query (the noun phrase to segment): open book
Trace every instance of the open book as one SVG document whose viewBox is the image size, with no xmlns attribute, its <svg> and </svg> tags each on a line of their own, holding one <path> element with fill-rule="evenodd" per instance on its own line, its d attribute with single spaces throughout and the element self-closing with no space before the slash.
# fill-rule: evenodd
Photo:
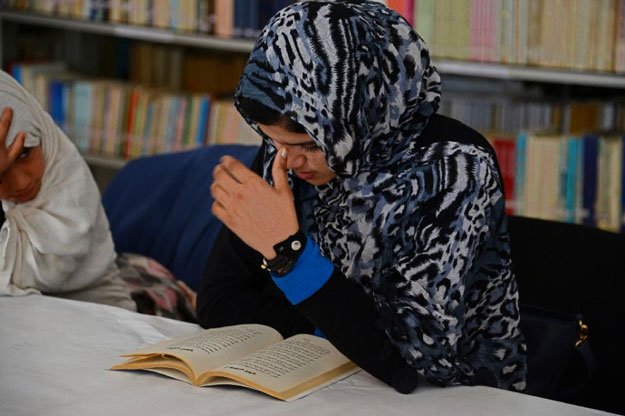
<svg viewBox="0 0 625 416">
<path fill-rule="evenodd" d="M 328 340 L 312 335 L 300 334 L 283 340 L 280 334 L 271 327 L 255 324 L 243 324 L 205 330 L 190 336 L 171 339 L 121 356 L 130 358 L 126 362 L 112 366 L 113 370 L 149 370 L 200 386 L 221 385 L 225 384 L 245 386 L 285 401 L 294 400 L 357 372 L 359 368 L 336 349 Z"/>
</svg>

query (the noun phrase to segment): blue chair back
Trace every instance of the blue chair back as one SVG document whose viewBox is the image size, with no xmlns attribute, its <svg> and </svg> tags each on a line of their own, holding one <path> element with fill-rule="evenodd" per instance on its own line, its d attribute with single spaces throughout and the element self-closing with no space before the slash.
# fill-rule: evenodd
<svg viewBox="0 0 625 416">
<path fill-rule="evenodd" d="M 151 257 L 165 266 L 179 279 L 197 291 L 209 252 L 222 223 L 211 214 L 211 207 L 213 200 L 210 193 L 213 169 L 223 155 L 231 155 L 250 166 L 258 150 L 258 146 L 230 145 L 214 145 L 190 151 L 144 157 L 131 161 L 118 172 L 104 192 L 103 203 L 110 225 L 117 252 L 131 252 Z"/>
</svg>

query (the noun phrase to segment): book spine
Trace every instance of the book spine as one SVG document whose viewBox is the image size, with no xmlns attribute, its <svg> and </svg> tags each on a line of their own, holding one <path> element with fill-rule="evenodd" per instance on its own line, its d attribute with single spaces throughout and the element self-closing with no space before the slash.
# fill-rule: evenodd
<svg viewBox="0 0 625 416">
<path fill-rule="evenodd" d="M 183 136 L 184 132 L 186 115 L 188 110 L 188 97 L 181 96 L 179 99 L 179 103 L 177 115 L 176 120 L 176 126 L 174 142 L 173 149 L 171 150 L 177 151 L 181 149 L 182 147 Z"/>
<path fill-rule="evenodd" d="M 207 141 L 207 136 L 208 122 L 210 111 L 210 100 L 208 96 L 202 96 L 200 102 L 200 111 L 199 124 L 196 138 L 195 143 L 196 146 L 204 146 Z"/>
<path fill-rule="evenodd" d="M 74 99 L 74 137 L 74 141 L 78 150 L 84 153 L 89 150 L 89 141 L 92 133 L 91 124 L 91 118 L 92 98 L 93 90 L 92 85 L 88 82 L 77 82 L 73 89 Z"/>
<path fill-rule="evenodd" d="M 625 0 L 617 0 L 615 28 L 614 51 L 614 70 L 621 73 L 625 71 Z"/>
<path fill-rule="evenodd" d="M 177 115 L 179 110 L 179 106 L 180 98 L 177 96 L 170 96 L 170 105 L 169 109 L 166 136 L 166 141 L 164 147 L 164 151 L 170 152 L 174 150 L 174 146 L 176 131 L 176 127 Z"/>
<path fill-rule="evenodd" d="M 582 224 L 596 227 L 596 219 L 597 183 L 597 173 L 598 145 L 599 139 L 597 135 L 591 134 L 583 136 L 583 196 L 582 201 L 583 217 Z"/>
<path fill-rule="evenodd" d="M 621 145 L 621 172 L 620 185 L 621 197 L 620 206 L 621 210 L 620 221 L 620 232 L 625 234 L 625 135 L 620 135 Z"/>
<path fill-rule="evenodd" d="M 255 38 L 258 34 L 260 30 L 259 22 L 259 1 L 252 1 L 247 4 L 246 19 L 246 24 L 243 32 L 243 36 L 247 38 Z"/>
<path fill-rule="evenodd" d="M 152 142 L 153 138 L 151 134 L 152 132 L 152 127 L 154 122 L 156 109 L 155 108 L 155 102 L 156 98 L 154 94 L 150 94 L 146 101 L 145 108 L 145 117 L 143 127 L 139 133 L 140 135 L 140 144 L 137 148 L 136 156 L 141 156 L 150 154 L 152 149 Z"/>
<path fill-rule="evenodd" d="M 216 0 L 215 5 L 215 25 L 214 29 L 216 35 L 228 37 L 233 35 L 234 17 L 234 0 Z"/>
<path fill-rule="evenodd" d="M 578 172 L 579 165 L 578 161 L 579 157 L 579 138 L 575 137 L 569 137 L 566 143 L 567 145 L 565 179 L 565 216 L 564 221 L 572 223 L 576 222 L 576 212 L 577 208 L 576 204 L 577 198 L 577 187 L 579 171 Z"/>
<path fill-rule="evenodd" d="M 232 36 L 238 37 L 242 37 L 248 24 L 247 19 L 248 16 L 247 11 L 248 6 L 247 1 L 243 0 L 233 0 L 234 15 L 233 19 Z"/>
<path fill-rule="evenodd" d="M 139 91 L 137 88 L 133 88 L 129 95 L 127 122 L 125 129 L 125 136 L 123 141 L 123 145 L 122 156 L 125 158 L 129 158 L 131 155 L 131 150 L 135 139 L 134 134 L 135 127 L 137 116 L 137 109 L 139 97 Z"/>
<path fill-rule="evenodd" d="M 64 82 L 59 80 L 50 80 L 48 85 L 49 93 L 49 111 L 50 115 L 54 121 L 58 126 L 63 127 L 65 123 L 63 103 L 64 89 Z"/>
<path fill-rule="evenodd" d="M 516 141 L 515 166 L 514 200 L 515 214 L 522 215 L 525 213 L 525 185 L 526 165 L 527 135 L 524 131 L 517 135 Z"/>
<path fill-rule="evenodd" d="M 515 149 L 516 145 L 514 139 L 504 138 L 493 138 L 493 146 L 498 158 L 502 175 L 502 182 L 504 191 L 506 208 L 506 213 L 510 215 L 514 214 L 514 192 L 515 172 L 516 168 L 515 163 Z"/>
</svg>

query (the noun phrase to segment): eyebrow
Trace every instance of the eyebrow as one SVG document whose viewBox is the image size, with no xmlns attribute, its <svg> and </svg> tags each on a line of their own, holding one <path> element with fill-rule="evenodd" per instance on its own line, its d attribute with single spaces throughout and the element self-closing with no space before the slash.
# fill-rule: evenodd
<svg viewBox="0 0 625 416">
<path fill-rule="evenodd" d="M 271 140 L 273 140 L 271 141 L 280 145 L 293 146 L 304 146 L 313 145 L 317 146 L 317 143 L 313 140 L 312 139 L 308 141 L 299 143 L 285 143 L 274 139 L 268 136 Z"/>
</svg>

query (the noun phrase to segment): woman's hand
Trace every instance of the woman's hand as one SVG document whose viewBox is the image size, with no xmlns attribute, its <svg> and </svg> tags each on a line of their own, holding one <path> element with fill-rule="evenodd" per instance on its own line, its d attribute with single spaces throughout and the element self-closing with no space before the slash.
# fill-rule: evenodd
<svg viewBox="0 0 625 416">
<path fill-rule="evenodd" d="M 22 152 L 24 143 L 26 136 L 26 132 L 21 132 L 17 133 L 13 142 L 7 149 L 6 146 L 6 140 L 10 126 L 12 121 L 13 111 L 10 107 L 5 107 L 0 117 L 0 176 L 7 170 L 20 154 Z"/>
<path fill-rule="evenodd" d="M 296 233 L 299 228 L 292 192 L 289 186 L 286 171 L 287 149 L 279 149 L 273 163 L 272 172 L 274 183 L 273 188 L 259 176 L 250 170 L 239 161 L 229 156 L 224 156 L 213 172 L 214 180 L 210 190 L 215 201 L 212 207 L 212 213 L 249 246 L 256 250 L 267 259 L 273 259 L 276 255 L 273 246 Z"/>
</svg>

